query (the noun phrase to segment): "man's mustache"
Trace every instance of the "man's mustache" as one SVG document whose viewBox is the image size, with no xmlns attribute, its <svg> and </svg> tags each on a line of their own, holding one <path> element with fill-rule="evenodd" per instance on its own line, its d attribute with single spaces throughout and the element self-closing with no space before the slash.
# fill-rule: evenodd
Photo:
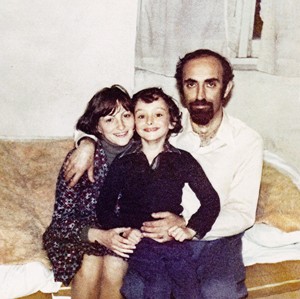
<svg viewBox="0 0 300 299">
<path fill-rule="evenodd" d="M 198 100 L 198 99 L 193 102 L 189 103 L 189 106 L 192 108 L 197 108 L 197 106 L 207 106 L 212 107 L 213 105 L 210 101 L 209 103 L 206 99 Z"/>
</svg>

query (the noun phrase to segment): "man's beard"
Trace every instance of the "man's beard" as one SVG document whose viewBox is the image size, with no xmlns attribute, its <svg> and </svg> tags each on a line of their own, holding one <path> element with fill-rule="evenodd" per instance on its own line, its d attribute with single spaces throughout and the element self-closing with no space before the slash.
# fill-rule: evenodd
<svg viewBox="0 0 300 299">
<path fill-rule="evenodd" d="M 199 125 L 206 125 L 210 122 L 214 115 L 213 105 L 211 102 L 207 102 L 204 98 L 203 100 L 197 100 L 188 104 L 188 108 L 191 118 L 193 122 Z M 201 108 L 198 107 L 201 106 Z M 202 107 L 205 106 L 205 108 Z"/>
</svg>

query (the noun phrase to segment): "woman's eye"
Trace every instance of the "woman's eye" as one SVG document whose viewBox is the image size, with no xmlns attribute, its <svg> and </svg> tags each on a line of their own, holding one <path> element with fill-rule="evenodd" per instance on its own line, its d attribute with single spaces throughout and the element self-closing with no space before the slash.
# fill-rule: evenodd
<svg viewBox="0 0 300 299">
<path fill-rule="evenodd" d="M 109 119 L 105 119 L 106 124 L 107 123 L 109 123 L 113 122 L 113 118 L 107 118 Z"/>
<path fill-rule="evenodd" d="M 125 115 L 124 113 L 124 118 L 129 118 L 133 115 L 130 113 L 126 113 Z"/>
</svg>

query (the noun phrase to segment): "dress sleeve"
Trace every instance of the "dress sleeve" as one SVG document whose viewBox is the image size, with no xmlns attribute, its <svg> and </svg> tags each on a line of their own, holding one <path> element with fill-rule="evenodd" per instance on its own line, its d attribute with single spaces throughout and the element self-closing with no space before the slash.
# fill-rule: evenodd
<svg viewBox="0 0 300 299">
<path fill-rule="evenodd" d="M 53 215 L 51 224 L 47 229 L 44 238 L 59 240 L 62 242 L 82 242 L 82 237 L 83 229 L 88 226 L 92 227 L 91 226 L 94 221 L 96 226 L 96 219 L 93 221 L 90 216 L 91 215 L 86 215 L 86 218 L 81 216 L 84 216 L 80 210 L 80 206 L 81 196 L 83 196 L 82 191 L 86 190 L 87 187 L 85 185 L 87 180 L 83 178 L 73 187 L 68 187 L 68 185 L 64 178 L 64 166 L 66 162 L 68 157 L 72 154 L 72 150 L 67 156 L 60 170 L 57 181 L 56 190 L 56 196 Z"/>
<path fill-rule="evenodd" d="M 186 153 L 185 166 L 186 170 L 187 182 L 192 190 L 196 195 L 201 205 L 195 214 L 193 214 L 188 223 L 187 226 L 191 228 L 197 232 L 196 237 L 201 240 L 205 235 L 211 228 L 215 221 L 220 211 L 220 200 L 218 195 L 216 191 L 213 187 L 199 163 L 190 154 Z"/>
</svg>

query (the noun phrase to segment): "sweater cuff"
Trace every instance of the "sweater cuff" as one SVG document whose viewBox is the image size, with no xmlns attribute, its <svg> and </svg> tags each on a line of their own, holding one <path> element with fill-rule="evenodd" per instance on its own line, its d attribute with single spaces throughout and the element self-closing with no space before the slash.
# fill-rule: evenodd
<svg viewBox="0 0 300 299">
<path fill-rule="evenodd" d="M 84 226 L 86 227 L 83 227 L 80 233 L 80 238 L 82 242 L 89 242 L 88 235 L 88 234 L 90 227 L 88 226 Z"/>
</svg>

